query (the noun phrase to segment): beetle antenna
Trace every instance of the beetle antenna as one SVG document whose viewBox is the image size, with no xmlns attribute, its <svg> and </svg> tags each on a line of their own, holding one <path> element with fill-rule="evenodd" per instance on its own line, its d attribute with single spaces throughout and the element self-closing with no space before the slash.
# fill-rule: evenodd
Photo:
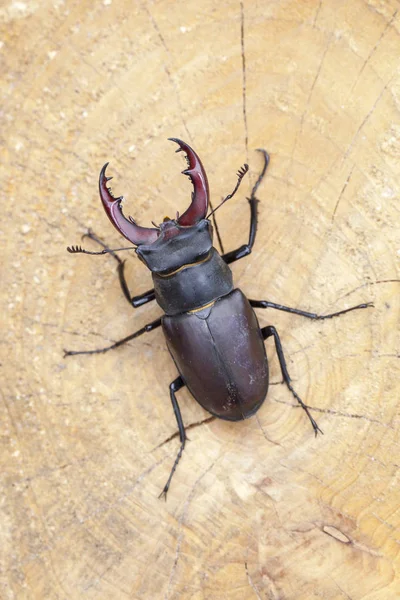
<svg viewBox="0 0 400 600">
<path fill-rule="evenodd" d="M 82 253 L 92 255 L 103 255 L 107 253 L 109 253 L 126 250 L 131 250 L 136 249 L 136 246 L 124 248 L 110 249 L 103 249 L 105 250 L 94 252 L 96 251 L 88 251 L 84 249 L 80 246 L 70 246 L 72 247 L 67 247 L 67 251 L 70 253 Z"/>
<path fill-rule="evenodd" d="M 245 174 L 248 172 L 249 168 L 248 164 L 244 164 L 238 171 L 237 174 L 238 180 L 236 185 L 232 193 L 225 197 L 218 206 L 214 209 L 207 215 L 207 219 L 221 207 L 225 202 L 233 197 L 237 191 Z"/>
</svg>

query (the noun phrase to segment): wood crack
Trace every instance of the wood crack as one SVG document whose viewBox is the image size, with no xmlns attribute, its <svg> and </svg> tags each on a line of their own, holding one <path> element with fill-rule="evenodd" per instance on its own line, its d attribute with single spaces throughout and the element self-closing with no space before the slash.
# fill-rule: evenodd
<svg viewBox="0 0 400 600">
<path fill-rule="evenodd" d="M 383 427 L 390 429 L 394 428 L 390 425 L 383 423 L 376 419 L 371 418 L 365 415 L 354 413 L 347 413 L 342 411 L 338 411 L 331 409 L 324 409 L 317 407 L 306 405 L 308 409 L 321 413 L 329 414 L 335 416 L 348 418 L 353 419 L 360 419 L 365 420 L 371 423 L 378 424 Z M 302 407 L 290 402 L 274 398 L 273 397 L 273 401 L 279 403 L 287 405 L 297 409 Z"/>
<path fill-rule="evenodd" d="M 246 161 L 247 163 L 249 162 L 248 155 L 248 134 L 247 111 L 247 102 L 246 79 L 246 63 L 245 50 L 244 27 L 244 6 L 243 2 L 240 3 L 241 13 L 241 46 L 242 68 L 242 109 L 244 125 L 245 135 Z"/>
</svg>

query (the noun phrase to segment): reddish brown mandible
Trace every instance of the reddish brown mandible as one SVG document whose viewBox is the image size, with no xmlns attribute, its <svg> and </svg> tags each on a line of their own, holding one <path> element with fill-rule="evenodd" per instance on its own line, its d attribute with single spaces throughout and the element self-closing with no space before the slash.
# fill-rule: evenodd
<svg viewBox="0 0 400 600">
<path fill-rule="evenodd" d="M 188 163 L 188 168 L 181 173 L 188 175 L 192 182 L 194 189 L 192 196 L 192 202 L 186 211 L 177 219 L 177 223 L 181 226 L 186 227 L 190 227 L 206 217 L 208 207 L 209 195 L 209 189 L 207 177 L 203 166 L 196 152 L 186 143 L 176 138 L 169 138 L 180 146 L 177 152 L 184 150 Z M 106 176 L 105 172 L 109 163 L 106 163 L 101 171 L 99 181 L 99 190 L 101 199 L 105 210 L 111 222 L 122 235 L 131 242 L 136 245 L 151 244 L 157 240 L 160 234 L 160 230 L 156 228 L 147 228 L 137 225 L 133 218 L 129 215 L 128 219 L 123 215 L 121 204 L 123 197 L 114 198 L 107 186 L 107 182 L 112 178 Z"/>
</svg>

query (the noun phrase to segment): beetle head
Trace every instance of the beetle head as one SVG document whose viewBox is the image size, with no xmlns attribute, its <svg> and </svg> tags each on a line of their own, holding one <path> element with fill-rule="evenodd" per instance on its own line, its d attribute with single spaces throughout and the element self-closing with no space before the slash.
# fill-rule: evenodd
<svg viewBox="0 0 400 600">
<path fill-rule="evenodd" d="M 197 262 L 205 258 L 212 248 L 212 226 L 209 220 L 203 219 L 191 226 L 181 226 L 178 220 L 170 220 L 166 221 L 160 225 L 161 230 L 158 239 L 154 242 L 150 244 L 144 244 L 137 247 L 136 252 L 138 256 L 152 272 L 165 274 L 173 271 L 180 267 Z"/>
</svg>

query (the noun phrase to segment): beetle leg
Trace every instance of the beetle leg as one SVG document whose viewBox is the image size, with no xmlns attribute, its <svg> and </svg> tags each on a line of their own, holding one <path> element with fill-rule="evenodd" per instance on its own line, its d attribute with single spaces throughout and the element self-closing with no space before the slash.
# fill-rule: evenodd
<svg viewBox="0 0 400 600">
<path fill-rule="evenodd" d="M 129 304 L 136 308 L 137 308 L 155 299 L 154 288 L 142 294 L 131 297 L 124 271 L 125 265 L 125 261 L 120 259 L 115 252 L 112 251 L 108 253 L 118 262 L 118 268 L 117 266 L 119 280 L 122 291 Z M 83 237 L 88 237 L 104 248 L 108 250 L 108 248 L 96 235 L 93 231 L 89 230 Z"/>
<path fill-rule="evenodd" d="M 159 497 L 164 497 L 165 501 L 166 499 L 168 490 L 173 476 L 181 457 L 185 446 L 186 438 L 187 440 L 184 426 L 180 410 L 175 394 L 180 389 L 185 386 L 184 380 L 180 376 L 170 384 L 170 396 L 174 412 L 177 422 L 178 426 L 181 445 L 174 463 L 170 474 L 168 479 Z"/>
<path fill-rule="evenodd" d="M 138 337 L 144 333 L 152 331 L 161 325 L 161 318 L 160 318 L 150 323 L 145 325 L 144 327 L 130 335 L 116 342 L 109 346 L 100 349 L 84 351 L 70 351 L 64 350 L 64 358 L 68 356 L 74 355 L 87 354 L 94 354 L 105 353 L 108 351 L 118 347 Z"/>
<path fill-rule="evenodd" d="M 255 195 L 255 194 L 265 175 L 270 159 L 268 154 L 265 150 L 259 149 L 259 151 L 264 155 L 264 166 L 251 192 L 250 198 L 247 199 L 249 203 L 251 212 L 250 217 L 250 227 L 248 243 L 238 248 L 223 255 L 222 257 L 227 264 L 234 262 L 250 254 L 252 250 L 255 240 L 257 229 L 258 218 L 257 217 L 257 206 L 258 200 Z"/>
<path fill-rule="evenodd" d="M 332 318 L 349 312 L 358 309 L 362 309 L 371 307 L 375 306 L 371 302 L 365 303 L 360 304 L 337 312 L 325 315 L 320 315 L 288 307 L 282 305 L 267 301 L 261 300 L 251 300 L 250 298 L 249 302 L 253 308 L 272 308 L 306 317 L 311 319 L 318 320 L 322 320 Z"/>
<path fill-rule="evenodd" d="M 155 295 L 154 288 L 150 290 L 149 290 L 143 294 L 132 297 L 130 300 L 131 305 L 135 308 L 137 308 L 155 299 Z"/>
<path fill-rule="evenodd" d="M 315 436 L 319 433 L 323 434 L 323 433 L 312 416 L 308 408 L 295 391 L 291 384 L 291 379 L 289 375 L 281 343 L 277 330 L 272 326 L 267 326 L 261 329 L 261 331 L 264 341 L 269 337 L 273 336 L 282 374 L 284 381 L 300 405 L 306 413 L 314 429 Z"/>
<path fill-rule="evenodd" d="M 254 245 L 257 228 L 257 206 L 258 200 L 253 196 L 248 199 L 250 206 L 251 216 L 250 225 L 249 240 L 248 244 L 245 244 L 234 250 L 224 254 L 222 257 L 224 261 L 228 264 L 230 264 L 250 254 Z"/>
</svg>

